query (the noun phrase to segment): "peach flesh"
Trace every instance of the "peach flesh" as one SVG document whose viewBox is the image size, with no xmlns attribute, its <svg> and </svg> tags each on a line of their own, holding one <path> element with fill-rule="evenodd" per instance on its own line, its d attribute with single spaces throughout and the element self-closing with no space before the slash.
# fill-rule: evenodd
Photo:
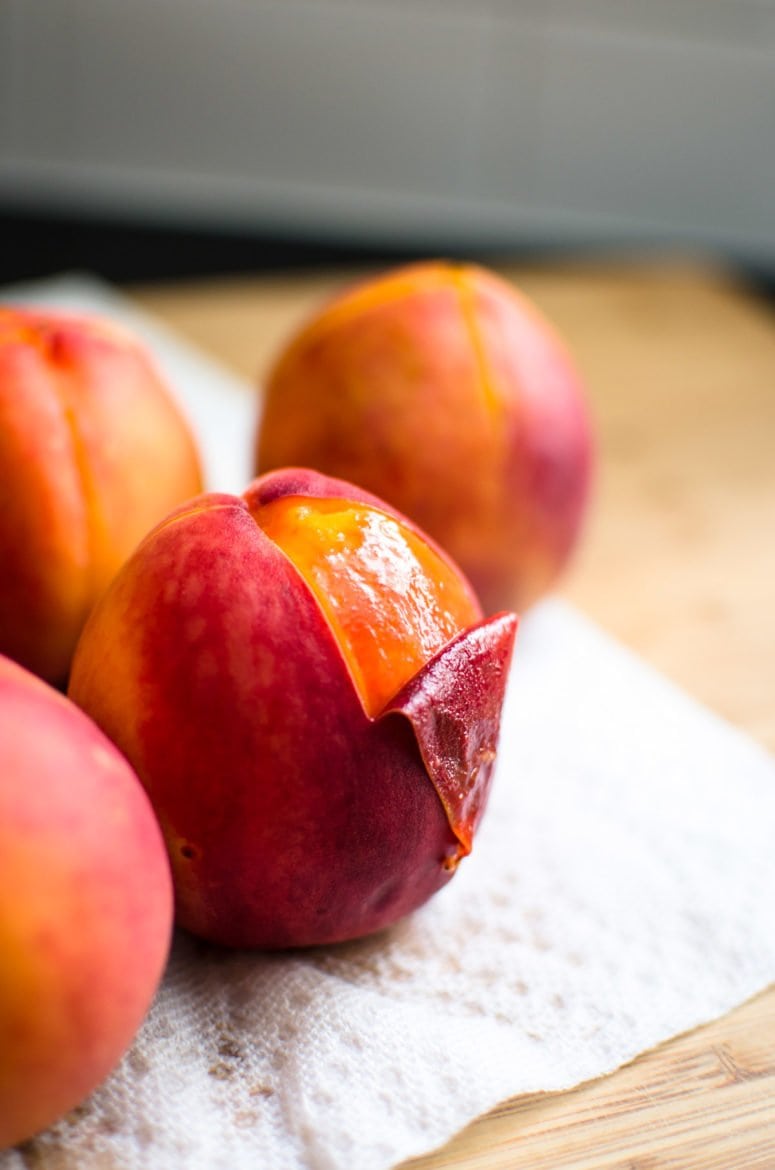
<svg viewBox="0 0 775 1170">
<path fill-rule="evenodd" d="M 482 616 L 457 572 L 399 521 L 371 507 L 357 507 L 345 500 L 286 497 L 264 506 L 255 517 L 262 530 L 287 554 L 312 589 L 348 661 L 368 715 L 376 716 L 393 694 L 457 633 L 478 621 Z"/>
<path fill-rule="evenodd" d="M 163 826 L 175 874 L 178 921 L 196 934 L 227 945 L 285 947 L 343 940 L 382 929 L 418 906 L 444 884 L 466 851 L 486 802 L 516 619 L 509 615 L 474 623 L 445 643 L 373 717 L 366 712 L 349 659 L 304 576 L 254 518 L 274 501 L 302 496 L 376 507 L 421 539 L 416 527 L 360 489 L 296 468 L 260 478 L 241 497 L 207 495 L 178 510 L 149 535 L 118 576 L 86 625 L 74 662 L 69 691 L 133 762 Z M 478 617 L 478 605 L 463 579 L 460 594 Z"/>
</svg>

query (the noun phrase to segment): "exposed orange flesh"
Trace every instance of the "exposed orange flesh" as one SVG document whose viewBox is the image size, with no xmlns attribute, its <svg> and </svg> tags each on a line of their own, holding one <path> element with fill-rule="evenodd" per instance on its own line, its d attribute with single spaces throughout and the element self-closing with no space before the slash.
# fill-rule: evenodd
<svg viewBox="0 0 775 1170">
<path fill-rule="evenodd" d="M 391 516 L 364 505 L 344 500 L 290 496 L 271 501 L 254 514 L 263 531 L 283 550 L 312 589 L 343 652 L 366 712 L 374 718 L 394 694 L 438 651 L 458 634 L 480 620 L 478 606 L 458 573 L 418 536 Z"/>
</svg>

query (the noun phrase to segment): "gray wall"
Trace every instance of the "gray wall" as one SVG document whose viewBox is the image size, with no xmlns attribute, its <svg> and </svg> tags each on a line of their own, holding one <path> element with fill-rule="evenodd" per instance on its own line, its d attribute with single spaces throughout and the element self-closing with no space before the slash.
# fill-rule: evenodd
<svg viewBox="0 0 775 1170">
<path fill-rule="evenodd" d="M 486 0 L 481 4 L 419 0 L 0 0 L 0 197 L 40 205 L 220 227 L 271 229 L 413 245 L 455 239 L 467 246 L 606 241 L 640 241 L 710 246 L 742 258 L 775 261 L 775 0 Z"/>
</svg>

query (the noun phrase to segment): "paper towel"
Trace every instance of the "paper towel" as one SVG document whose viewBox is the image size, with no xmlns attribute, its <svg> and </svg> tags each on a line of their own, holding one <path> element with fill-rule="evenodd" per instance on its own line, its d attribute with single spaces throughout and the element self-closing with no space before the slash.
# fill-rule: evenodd
<svg viewBox="0 0 775 1170">
<path fill-rule="evenodd" d="M 445 889 L 423 909 L 380 937 L 296 954 L 230 953 L 178 935 L 163 986 L 134 1045 L 110 1080 L 77 1110 L 23 1149 L 0 1155 L 0 1170 L 40 1167 L 139 1170 L 380 1170 L 438 1145 L 483 1111 L 518 1093 L 563 1088 L 611 1070 L 657 1042 L 720 1015 L 775 980 L 775 849 L 775 765 L 765 752 L 689 699 L 569 608 L 548 601 L 527 616 L 518 635 L 491 803 L 471 854 Z M 244 388 L 96 284 L 64 281 L 24 291 L 36 299 L 108 311 L 143 331 L 185 403 L 190 399 L 214 486 L 239 489 L 248 477 L 252 397 Z"/>
</svg>

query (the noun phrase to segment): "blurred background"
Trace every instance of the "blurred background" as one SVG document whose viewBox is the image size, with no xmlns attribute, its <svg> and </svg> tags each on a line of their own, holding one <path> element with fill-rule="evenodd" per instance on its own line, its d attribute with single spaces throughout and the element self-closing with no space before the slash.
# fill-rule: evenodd
<svg viewBox="0 0 775 1170">
<path fill-rule="evenodd" d="M 720 259 L 771 292 L 775 278 L 775 4 L 769 0 L 351 0 L 2 0 L 0 15 L 0 280 L 33 277 L 76 266 L 120 282 L 422 255 L 526 257 L 604 251 L 670 252 Z"/>
</svg>

